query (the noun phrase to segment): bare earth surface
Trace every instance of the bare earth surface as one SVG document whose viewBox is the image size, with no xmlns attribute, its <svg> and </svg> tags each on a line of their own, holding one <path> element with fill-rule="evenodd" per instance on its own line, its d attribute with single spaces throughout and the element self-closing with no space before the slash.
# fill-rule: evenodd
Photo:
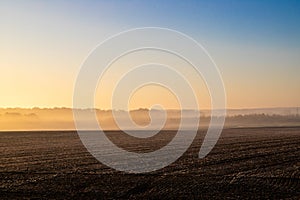
<svg viewBox="0 0 300 200">
<path fill-rule="evenodd" d="M 30 199 L 34 198 L 71 199 L 214 199 L 300 199 L 300 127 L 283 127 L 279 128 L 254 128 L 224 129 L 222 136 L 213 150 L 205 159 L 197 159 L 198 152 L 206 131 L 199 131 L 196 139 L 187 152 L 179 160 L 165 168 L 148 174 L 129 174 L 118 172 L 103 165 L 89 154 L 82 144 L 75 132 L 0 132 L 0 199 Z M 164 131 L 148 140 L 136 139 L 124 136 L 121 132 L 108 132 L 107 134 L 111 140 L 119 146 L 135 152 L 148 152 L 162 147 L 170 141 L 175 133 L 171 131 Z"/>
</svg>

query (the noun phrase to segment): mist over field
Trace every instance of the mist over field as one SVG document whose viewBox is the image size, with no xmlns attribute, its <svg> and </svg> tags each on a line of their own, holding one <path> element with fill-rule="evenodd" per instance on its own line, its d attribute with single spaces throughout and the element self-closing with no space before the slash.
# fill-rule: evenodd
<svg viewBox="0 0 300 200">
<path fill-rule="evenodd" d="M 76 130 L 74 123 L 73 110 L 69 108 L 35 108 L 31 109 L 13 108 L 2 108 L 0 111 L 0 129 L 3 130 Z M 263 108 L 259 109 L 228 109 L 226 118 L 225 127 L 250 127 L 273 126 L 300 126 L 299 108 Z M 85 120 L 85 115 L 95 111 L 99 123 L 103 130 L 119 130 L 118 126 L 115 121 L 114 117 L 121 121 L 125 119 L 128 115 L 128 111 L 115 111 L 114 116 L 111 110 L 85 109 L 76 109 L 82 116 L 81 120 Z M 147 130 L 147 126 L 151 121 L 151 117 L 161 120 L 164 120 L 165 114 L 163 110 L 158 110 L 138 109 L 129 112 L 131 118 L 136 125 Z M 166 110 L 166 121 L 164 127 L 165 130 L 175 130 L 179 127 L 181 116 L 181 110 Z M 200 113 L 200 120 L 199 127 L 207 127 L 211 118 L 209 110 L 198 111 L 194 110 L 183 110 L 184 116 L 190 118 L 196 118 Z M 125 129 L 136 129 L 136 126 L 128 125 Z M 182 128 L 189 129 L 189 124 Z M 212 116 L 216 118 L 220 116 Z M 151 129 L 156 128 L 155 125 Z"/>
</svg>

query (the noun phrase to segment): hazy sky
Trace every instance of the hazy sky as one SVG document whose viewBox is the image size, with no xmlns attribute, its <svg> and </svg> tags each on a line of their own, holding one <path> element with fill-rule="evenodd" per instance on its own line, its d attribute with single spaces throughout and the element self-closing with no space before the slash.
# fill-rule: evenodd
<svg viewBox="0 0 300 200">
<path fill-rule="evenodd" d="M 228 108 L 275 107 L 300 106 L 300 1 L 269 1 L 263 0 L 251 1 L 125 1 L 27 1 L 1 0 L 0 8 L 0 107 L 71 107 L 74 83 L 81 64 L 92 49 L 108 37 L 119 32 L 132 28 L 150 26 L 156 26 L 174 29 L 189 35 L 202 44 L 209 52 L 220 69 L 226 87 Z M 105 104 L 98 107 L 108 108 Z M 203 103 L 205 108 L 210 103 Z M 137 103 L 136 107 L 143 106 Z"/>
</svg>

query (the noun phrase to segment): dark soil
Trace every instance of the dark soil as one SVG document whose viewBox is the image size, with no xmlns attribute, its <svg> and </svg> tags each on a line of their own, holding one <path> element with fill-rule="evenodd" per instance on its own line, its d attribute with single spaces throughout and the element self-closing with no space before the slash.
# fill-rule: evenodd
<svg viewBox="0 0 300 200">
<path fill-rule="evenodd" d="M 290 127 L 272 128 L 253 128 L 225 129 L 213 151 L 205 159 L 198 159 L 197 155 L 202 142 L 205 131 L 199 131 L 195 141 L 184 155 L 174 163 L 167 167 L 154 172 L 143 174 L 129 174 L 116 171 L 100 163 L 85 149 L 75 132 L 0 132 L 0 199 L 105 199 L 254 199 L 300 199 L 300 127 Z M 166 144 L 171 140 L 175 133 L 171 131 L 165 131 L 149 140 L 142 141 L 126 137 L 120 132 L 111 132 L 107 133 L 111 140 L 120 146 L 131 151 L 146 152 L 157 149 Z"/>
</svg>

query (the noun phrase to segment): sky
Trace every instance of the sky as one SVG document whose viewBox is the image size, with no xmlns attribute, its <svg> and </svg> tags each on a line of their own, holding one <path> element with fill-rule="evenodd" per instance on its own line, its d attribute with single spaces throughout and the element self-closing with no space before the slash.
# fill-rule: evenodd
<svg viewBox="0 0 300 200">
<path fill-rule="evenodd" d="M 264 0 L 254 1 L 232 1 L 228 0 L 218 1 L 103 1 L 31 1 L 1 0 L 0 8 L 0 107 L 72 107 L 74 85 L 82 63 L 96 46 L 110 36 L 129 29 L 141 27 L 162 27 L 177 30 L 190 36 L 203 45 L 218 66 L 225 85 L 228 108 L 292 107 L 300 106 L 300 11 L 300 1 L 270 1 Z M 168 95 L 162 88 L 156 90 L 153 86 L 144 89 L 148 97 L 135 92 L 135 99 L 130 104 L 131 108 L 148 107 L 157 101 L 162 101 L 166 108 L 175 108 L 177 103 L 172 94 Z M 99 98 L 95 106 L 104 109 L 109 109 L 109 103 Z M 210 103 L 206 96 L 201 100 L 203 108 L 208 108 Z M 208 93 L 203 90 L 198 93 Z M 159 93 L 165 96 L 154 95 Z"/>
</svg>

